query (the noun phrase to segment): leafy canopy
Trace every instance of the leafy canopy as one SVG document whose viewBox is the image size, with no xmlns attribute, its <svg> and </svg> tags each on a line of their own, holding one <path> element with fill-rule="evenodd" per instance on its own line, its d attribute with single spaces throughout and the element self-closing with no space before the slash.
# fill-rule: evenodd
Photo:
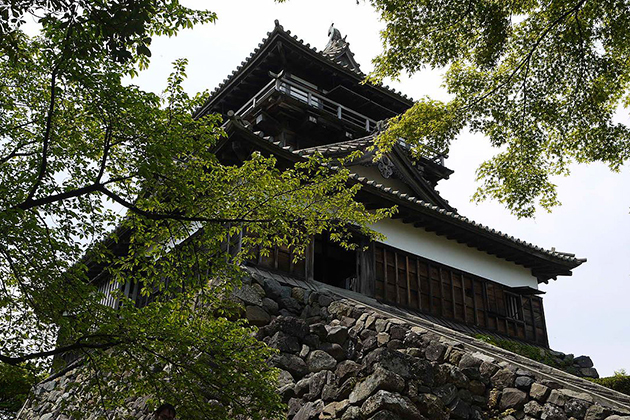
<svg viewBox="0 0 630 420">
<path fill-rule="evenodd" d="M 66 409 L 72 418 L 90 414 L 71 410 L 83 401 L 97 401 L 99 409 L 110 411 L 137 396 L 150 395 L 152 406 L 164 401 L 176 402 L 182 418 L 277 418 L 283 411 L 275 387 L 276 371 L 265 364 L 271 351 L 254 339 L 251 329 L 232 316 L 235 310 L 226 297 L 240 281 L 239 267 L 258 246 L 267 252 L 275 246 L 290 246 L 298 257 L 314 234 L 327 230 L 345 246 L 350 246 L 350 225 L 372 236 L 369 226 L 389 212 L 369 212 L 353 199 L 359 187 L 348 187 L 346 170 L 333 170 L 317 157 L 282 171 L 273 156 L 254 154 L 239 166 L 223 165 L 214 153 L 224 133 L 220 116 L 191 117 L 207 98 L 205 92 L 191 97 L 183 90 L 186 60 L 178 60 L 161 97 L 122 82 L 148 64 L 151 36 L 173 34 L 196 23 L 214 22 L 214 13 L 183 8 L 176 0 L 15 1 L 0 10 L 0 239 L 0 368 L 17 392 L 0 395 L 1 410 L 8 414 L 22 403 L 27 388 L 47 370 L 52 356 L 82 356 L 82 373 Z M 141 307 L 120 294 L 118 308 L 108 306 L 97 288 L 107 281 L 137 287 L 149 305 Z M 36 15 L 42 31 L 31 38 L 20 29 L 27 15 Z M 242 245 L 227 252 L 225 242 L 243 236 Z"/>
<path fill-rule="evenodd" d="M 630 158 L 630 134 L 627 124 L 616 122 L 615 114 L 630 103 L 630 46 L 628 30 L 630 23 L 630 5 L 623 1 L 556 0 L 552 1 L 521 0 L 369 0 L 387 25 L 381 34 L 384 50 L 374 61 L 375 69 L 370 77 L 374 81 L 420 71 L 425 68 L 446 68 L 444 83 L 453 99 L 446 103 L 423 98 L 403 116 L 392 121 L 390 132 L 381 137 L 383 147 L 399 136 L 405 136 L 408 142 L 417 142 L 421 154 L 423 146 L 446 151 L 457 133 L 464 127 L 485 134 L 498 153 L 479 167 L 477 175 L 481 185 L 475 195 L 476 200 L 497 199 L 518 217 L 533 217 L 537 204 L 548 210 L 559 203 L 552 176 L 569 174 L 570 163 L 603 162 L 616 172 Z"/>
</svg>

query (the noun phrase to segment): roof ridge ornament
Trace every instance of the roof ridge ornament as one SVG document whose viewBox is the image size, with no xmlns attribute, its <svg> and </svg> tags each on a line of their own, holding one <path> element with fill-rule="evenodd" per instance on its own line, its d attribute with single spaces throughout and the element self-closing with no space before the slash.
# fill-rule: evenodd
<svg viewBox="0 0 630 420">
<path fill-rule="evenodd" d="M 359 64 L 354 60 L 354 55 L 349 48 L 349 42 L 346 41 L 347 35 L 342 37 L 341 33 L 338 29 L 334 27 L 334 23 L 332 23 L 328 31 L 329 40 L 322 52 L 325 56 L 342 65 L 346 66 L 353 71 L 360 71 Z"/>
<path fill-rule="evenodd" d="M 329 41 L 329 43 L 335 41 L 340 40 L 344 42 L 346 41 L 347 35 L 342 39 L 340 31 L 336 28 L 334 27 L 334 23 L 332 23 L 328 31 Z"/>
</svg>

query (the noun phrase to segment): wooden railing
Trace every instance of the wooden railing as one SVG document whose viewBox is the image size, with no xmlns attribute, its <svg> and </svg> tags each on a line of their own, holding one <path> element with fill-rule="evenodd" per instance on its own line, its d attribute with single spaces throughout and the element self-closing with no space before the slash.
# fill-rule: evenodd
<svg viewBox="0 0 630 420">
<path fill-rule="evenodd" d="M 381 128 L 379 122 L 349 108 L 328 98 L 309 87 L 285 77 L 281 72 L 250 99 L 235 114 L 239 116 L 245 116 L 254 110 L 268 98 L 276 92 L 286 95 L 291 98 L 338 119 L 357 128 L 361 129 L 369 133 L 375 132 Z M 444 165 L 444 154 L 430 149 L 431 148 L 425 148 L 430 154 L 424 157 L 440 165 Z M 399 141 L 399 145 L 410 150 L 410 146 L 402 137 Z"/>
</svg>

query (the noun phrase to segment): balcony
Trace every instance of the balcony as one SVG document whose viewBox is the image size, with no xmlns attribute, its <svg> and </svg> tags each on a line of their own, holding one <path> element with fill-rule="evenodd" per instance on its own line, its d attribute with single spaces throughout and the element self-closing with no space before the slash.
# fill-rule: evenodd
<svg viewBox="0 0 630 420">
<path fill-rule="evenodd" d="M 308 106 L 324 114 L 337 119 L 353 128 L 362 130 L 368 133 L 375 133 L 384 127 L 383 123 L 370 118 L 326 97 L 315 90 L 286 76 L 282 72 L 277 75 L 238 110 L 235 114 L 242 117 L 248 116 L 274 94 L 284 95 Z M 445 157 L 443 153 L 431 151 L 425 158 L 443 167 Z M 404 139 L 399 139 L 398 145 L 408 150 L 412 149 Z"/>
</svg>

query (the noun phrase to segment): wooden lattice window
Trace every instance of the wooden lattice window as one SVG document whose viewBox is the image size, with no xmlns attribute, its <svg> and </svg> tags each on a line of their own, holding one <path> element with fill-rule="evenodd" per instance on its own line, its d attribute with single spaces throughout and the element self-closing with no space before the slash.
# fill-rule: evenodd
<svg viewBox="0 0 630 420">
<path fill-rule="evenodd" d="M 506 302 L 506 316 L 515 320 L 523 320 L 522 312 L 522 308 L 520 296 L 505 292 Z"/>
</svg>

